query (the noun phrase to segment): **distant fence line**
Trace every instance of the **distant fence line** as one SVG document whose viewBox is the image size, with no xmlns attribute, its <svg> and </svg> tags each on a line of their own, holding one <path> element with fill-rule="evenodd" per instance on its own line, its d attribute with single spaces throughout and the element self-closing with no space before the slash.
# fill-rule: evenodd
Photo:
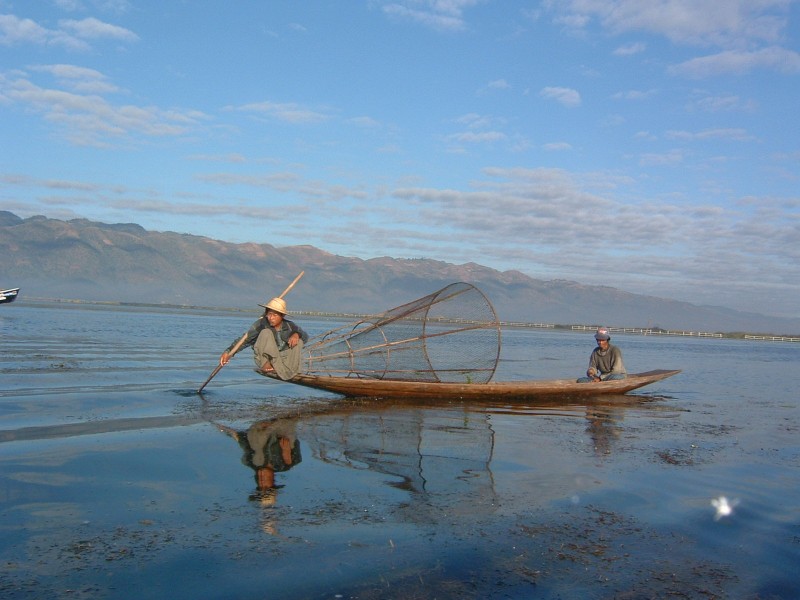
<svg viewBox="0 0 800 600">
<path fill-rule="evenodd" d="M 659 329 L 639 328 L 621 328 L 609 327 L 609 332 L 626 333 L 631 333 L 643 335 L 655 335 L 678 336 L 719 338 L 732 337 L 719 333 L 713 332 L 675 331 Z M 744 334 L 741 337 L 746 340 L 774 341 L 785 342 L 800 342 L 800 337 L 765 335 Z M 598 326 L 588 325 L 573 325 L 570 329 L 577 330 L 595 330 Z"/>
<path fill-rule="evenodd" d="M 755 335 L 745 334 L 743 339 L 760 340 L 776 341 L 787 342 L 800 342 L 800 337 L 775 336 L 761 335 Z"/>
<path fill-rule="evenodd" d="M 722 338 L 724 337 L 722 333 L 693 331 L 671 330 L 644 328 L 628 328 L 608 327 L 609 333 L 627 333 L 643 335 L 659 335 L 672 336 L 695 337 Z M 596 330 L 598 326 L 594 325 L 572 325 L 571 330 Z"/>
<path fill-rule="evenodd" d="M 711 338 L 718 339 L 736 337 L 747 340 L 771 341 L 800 343 L 800 337 L 744 334 L 743 336 L 732 336 L 716 332 L 712 332 L 677 330 L 667 330 L 659 328 L 608 327 L 609 333 L 618 333 L 644 335 L 686 337 Z M 595 331 L 599 325 L 574 325 L 568 326 L 549 323 L 540 323 L 513 321 L 500 321 L 499 326 L 504 327 L 548 329 L 569 329 L 573 331 Z M 350 314 L 314 311 L 293 311 L 293 314 L 329 318 L 342 318 L 369 319 L 379 315 Z M 468 323 L 473 321 L 457 319 L 448 319 L 452 321 Z"/>
</svg>

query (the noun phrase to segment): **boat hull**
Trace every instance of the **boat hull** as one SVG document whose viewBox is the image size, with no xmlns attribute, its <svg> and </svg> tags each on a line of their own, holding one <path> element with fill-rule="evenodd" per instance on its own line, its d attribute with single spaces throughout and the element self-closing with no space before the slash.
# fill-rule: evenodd
<svg viewBox="0 0 800 600">
<path fill-rule="evenodd" d="M 334 393 L 353 398 L 396 399 L 452 399 L 456 400 L 493 399 L 522 400 L 545 397 L 572 397 L 622 394 L 662 380 L 677 374 L 681 370 L 656 370 L 628 375 L 625 379 L 588 383 L 578 383 L 574 380 L 544 380 L 492 382 L 482 384 L 418 382 L 352 377 L 334 377 L 300 374 L 288 381 L 302 386 Z M 276 378 L 268 373 L 260 373 L 271 378 Z"/>
</svg>

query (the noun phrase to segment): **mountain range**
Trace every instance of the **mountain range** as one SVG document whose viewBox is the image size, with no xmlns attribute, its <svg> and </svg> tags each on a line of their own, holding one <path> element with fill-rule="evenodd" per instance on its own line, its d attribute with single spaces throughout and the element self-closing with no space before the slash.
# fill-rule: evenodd
<svg viewBox="0 0 800 600">
<path fill-rule="evenodd" d="M 434 260 L 378 257 L 366 260 L 335 255 L 309 245 L 281 247 L 254 243 L 231 243 L 200 236 L 170 232 L 149 231 L 136 224 L 108 224 L 81 219 L 64 221 L 40 216 L 22 218 L 10 212 L 0 210 L 0 288 L 23 287 L 20 298 L 29 297 L 223 307 L 253 307 L 280 293 L 301 270 L 306 273 L 287 297 L 289 310 L 375 314 L 426 295 L 458 280 L 474 284 L 491 300 L 500 320 L 560 324 L 603 324 L 614 327 L 643 327 L 716 332 L 753 332 L 787 335 L 800 334 L 800 319 L 782 318 L 625 292 L 611 287 L 584 285 L 574 281 L 534 279 L 518 271 L 498 271 L 472 262 L 458 265 Z"/>
</svg>

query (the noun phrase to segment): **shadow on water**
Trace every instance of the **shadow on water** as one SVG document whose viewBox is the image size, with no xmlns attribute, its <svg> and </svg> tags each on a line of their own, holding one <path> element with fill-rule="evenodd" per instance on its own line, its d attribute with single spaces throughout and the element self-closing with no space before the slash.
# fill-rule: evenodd
<svg viewBox="0 0 800 600">
<path fill-rule="evenodd" d="M 411 399 L 384 401 L 322 397 L 282 398 L 278 399 L 267 397 L 257 404 L 233 402 L 226 398 L 216 401 L 213 394 L 189 389 L 175 389 L 170 393 L 188 400 L 175 408 L 178 414 L 141 417 L 109 418 L 83 422 L 0 430 L 0 443 L 5 442 L 41 439 L 52 439 L 136 430 L 179 427 L 206 422 L 215 423 L 226 418 L 234 421 L 261 416 L 259 423 L 288 418 L 301 419 L 327 414 L 347 419 L 358 413 L 385 413 L 402 409 L 429 410 L 460 410 L 472 413 L 579 417 L 584 413 L 591 421 L 596 419 L 588 415 L 613 415 L 618 419 L 625 409 L 646 410 L 650 412 L 662 412 L 664 416 L 675 416 L 678 409 L 658 404 L 666 397 L 639 395 L 599 396 L 595 398 L 530 403 L 468 402 L 418 400 Z"/>
</svg>

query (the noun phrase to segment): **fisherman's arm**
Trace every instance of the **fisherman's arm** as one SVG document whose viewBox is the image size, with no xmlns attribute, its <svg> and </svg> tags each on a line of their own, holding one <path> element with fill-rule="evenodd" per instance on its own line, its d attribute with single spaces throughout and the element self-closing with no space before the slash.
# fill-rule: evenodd
<svg viewBox="0 0 800 600">
<path fill-rule="evenodd" d="M 239 337 L 231 343 L 221 355 L 219 363 L 222 366 L 226 365 L 237 352 L 243 348 L 253 345 L 258 337 L 259 334 L 264 327 L 262 323 L 262 318 L 255 321 L 248 330 L 244 341 L 237 350 L 236 352 L 232 352 L 233 349 L 239 341 Z"/>
<path fill-rule="evenodd" d="M 291 332 L 286 340 L 289 347 L 294 348 L 301 339 L 305 345 L 308 340 L 308 336 L 306 332 L 299 326 L 295 323 L 287 320 L 288 321 L 284 321 Z"/>
<path fill-rule="evenodd" d="M 626 369 L 625 369 L 622 357 L 622 353 L 620 349 L 616 347 L 612 348 L 611 365 L 611 369 L 607 374 L 606 372 L 606 377 L 613 375 L 626 375 Z"/>
<path fill-rule="evenodd" d="M 592 352 L 589 363 L 589 367 L 586 372 L 587 376 L 595 382 L 601 381 L 601 372 L 597 358 L 596 352 Z"/>
</svg>

